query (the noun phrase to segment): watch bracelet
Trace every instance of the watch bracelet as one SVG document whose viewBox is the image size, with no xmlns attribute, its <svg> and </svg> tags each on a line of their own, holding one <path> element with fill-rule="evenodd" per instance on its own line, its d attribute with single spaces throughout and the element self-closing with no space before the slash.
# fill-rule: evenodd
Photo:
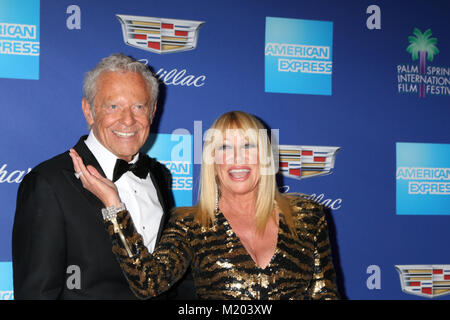
<svg viewBox="0 0 450 320">
<path fill-rule="evenodd" d="M 118 213 L 119 213 L 126 210 L 126 207 L 124 203 L 122 201 L 119 206 L 120 207 L 110 206 L 112 207 L 102 208 L 102 210 L 101 210 L 103 218 L 106 221 L 111 221 L 111 220 L 116 218 Z"/>
</svg>

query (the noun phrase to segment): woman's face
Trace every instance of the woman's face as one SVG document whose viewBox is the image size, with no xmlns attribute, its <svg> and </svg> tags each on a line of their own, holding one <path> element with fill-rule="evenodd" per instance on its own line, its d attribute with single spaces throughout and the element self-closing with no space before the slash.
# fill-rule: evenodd
<svg viewBox="0 0 450 320">
<path fill-rule="evenodd" d="M 219 182 L 220 188 L 222 194 L 228 193 L 232 195 L 243 195 L 258 191 L 257 190 L 260 177 L 258 150 L 256 139 L 249 137 L 246 132 L 245 136 L 243 130 L 235 129 L 229 129 L 224 134 L 222 141 L 215 149 L 214 162 L 215 160 L 215 168 Z"/>
</svg>

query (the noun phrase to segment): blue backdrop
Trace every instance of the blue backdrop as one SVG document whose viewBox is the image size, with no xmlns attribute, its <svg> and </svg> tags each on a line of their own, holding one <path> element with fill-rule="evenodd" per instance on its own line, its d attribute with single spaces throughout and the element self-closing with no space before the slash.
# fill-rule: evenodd
<svg viewBox="0 0 450 320">
<path fill-rule="evenodd" d="M 0 88 L 1 92 L 0 161 L 0 201 L 3 207 L 0 214 L 0 299 L 12 299 L 11 263 L 11 237 L 17 189 L 24 175 L 37 164 L 72 147 L 88 131 L 81 109 L 82 83 L 85 72 L 94 67 L 100 59 L 114 52 L 121 52 L 146 61 L 162 79 L 162 92 L 156 121 L 152 126 L 152 133 L 171 134 L 175 131 L 188 137 L 184 142 L 191 148 L 190 158 L 172 159 L 178 139 L 171 143 L 171 155 L 151 149 L 153 137 L 146 146 L 149 153 L 172 166 L 171 171 L 187 181 L 173 188 L 190 193 L 188 201 L 182 194 L 184 204 L 196 201 L 199 167 L 193 151 L 201 140 L 201 135 L 220 114 L 232 110 L 243 110 L 259 117 L 272 129 L 279 129 L 279 143 L 284 145 L 340 147 L 331 174 L 299 180 L 284 176 L 279 179 L 284 191 L 307 193 L 330 208 L 328 219 L 341 296 L 350 299 L 424 299 L 408 290 L 432 286 L 434 291 L 422 290 L 431 299 L 450 299 L 450 262 L 447 233 L 450 223 L 450 183 L 450 133 L 448 122 L 450 115 L 450 49 L 448 16 L 450 5 L 446 0 L 352 1 L 223 0 L 213 1 L 129 1 L 0 0 Z M 189 50 L 162 54 L 127 45 L 117 14 L 167 19 L 162 24 L 177 26 L 171 19 L 204 22 L 197 31 L 197 40 Z M 396 265 L 431 270 L 429 282 L 406 281 L 403 291 Z M 422 209 L 397 211 L 396 205 L 406 199 Z M 439 292 L 434 274 L 442 275 Z M 401 167 L 407 169 L 408 177 L 399 174 Z M 191 164 L 186 167 L 180 165 L 184 161 Z M 182 30 L 177 36 L 186 37 Z M 192 39 L 195 31 L 186 38 Z"/>
</svg>

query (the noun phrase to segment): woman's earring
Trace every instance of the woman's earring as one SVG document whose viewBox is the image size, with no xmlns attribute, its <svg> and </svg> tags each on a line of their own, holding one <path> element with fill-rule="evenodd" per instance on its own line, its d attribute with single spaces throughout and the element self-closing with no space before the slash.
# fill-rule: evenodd
<svg viewBox="0 0 450 320">
<path fill-rule="evenodd" d="M 219 211 L 219 199 L 218 188 L 216 184 L 215 191 L 215 213 L 217 214 Z"/>
</svg>

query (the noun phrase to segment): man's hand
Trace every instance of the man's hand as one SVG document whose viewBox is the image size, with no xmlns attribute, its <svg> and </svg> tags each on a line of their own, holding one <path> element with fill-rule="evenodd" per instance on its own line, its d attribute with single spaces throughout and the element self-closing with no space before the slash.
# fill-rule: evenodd
<svg viewBox="0 0 450 320">
<path fill-rule="evenodd" d="M 107 179 L 100 174 L 94 167 L 89 165 L 86 167 L 84 164 L 82 159 L 74 149 L 70 149 L 69 155 L 71 156 L 73 163 L 75 172 L 81 181 L 84 188 L 85 188 L 91 192 L 101 200 L 106 207 L 110 207 L 112 206 L 119 207 L 121 202 L 120 198 L 118 194 L 117 188 L 113 182 Z"/>
</svg>

